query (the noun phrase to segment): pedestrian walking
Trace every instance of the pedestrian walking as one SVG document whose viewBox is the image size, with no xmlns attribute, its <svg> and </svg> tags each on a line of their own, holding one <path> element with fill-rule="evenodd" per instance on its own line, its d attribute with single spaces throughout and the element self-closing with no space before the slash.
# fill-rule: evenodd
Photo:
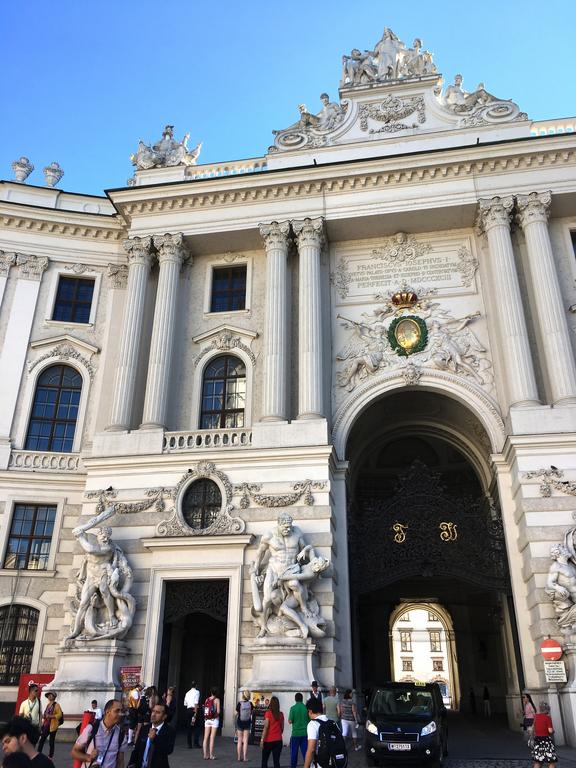
<svg viewBox="0 0 576 768">
<path fill-rule="evenodd" d="M 357 738 L 358 714 L 357 709 L 352 697 L 352 689 L 347 689 L 344 694 L 343 698 L 338 707 L 338 715 L 341 721 L 342 734 L 344 739 L 351 738 L 353 748 L 356 752 L 362 748 L 358 743 Z"/>
<path fill-rule="evenodd" d="M 100 768 L 122 768 L 124 755 L 128 747 L 127 735 L 120 726 L 120 721 L 122 717 L 122 705 L 120 701 L 112 699 L 106 702 L 102 720 L 86 725 L 71 750 L 71 755 L 73 759 L 89 765 L 96 762 Z"/>
<path fill-rule="evenodd" d="M 98 705 L 98 701 L 96 700 L 92 700 L 90 709 L 85 711 L 87 711 L 92 712 L 94 715 L 93 720 L 96 719 L 101 720 L 103 715 L 101 708 Z"/>
<path fill-rule="evenodd" d="M 52 760 L 54 756 L 56 735 L 59 727 L 64 721 L 62 709 L 56 700 L 57 696 L 56 692 L 52 691 L 47 691 L 45 695 L 49 702 L 44 710 L 40 735 L 37 748 L 38 752 L 42 753 L 46 739 L 49 739 L 49 756 Z"/>
<path fill-rule="evenodd" d="M 128 768 L 170 768 L 168 758 L 173 753 L 176 734 L 174 729 L 167 721 L 168 713 L 168 706 L 164 703 L 158 703 L 152 708 L 150 728 L 147 732 L 142 729 L 129 761 Z"/>
<path fill-rule="evenodd" d="M 252 722 L 253 706 L 251 700 L 250 691 L 244 690 L 242 693 L 241 700 L 237 703 L 236 710 L 237 715 L 236 720 L 237 752 L 237 760 L 246 762 L 248 761 L 247 754 L 250 731 Z"/>
<path fill-rule="evenodd" d="M 336 687 L 332 686 L 329 690 L 328 695 L 324 697 L 323 703 L 324 713 L 328 718 L 337 722 L 339 721 L 338 710 L 339 700 Z"/>
<path fill-rule="evenodd" d="M 313 680 L 311 684 L 311 689 L 309 693 L 309 697 L 318 700 L 323 705 L 323 696 L 321 691 L 316 680 Z"/>
<path fill-rule="evenodd" d="M 268 762 L 270 754 L 272 754 L 274 768 L 280 768 L 280 756 L 283 744 L 282 740 L 282 736 L 284 728 L 284 715 L 280 710 L 279 699 L 275 696 L 271 696 L 268 708 L 265 713 L 265 719 L 261 742 L 262 753 L 261 768 L 268 768 Z"/>
<path fill-rule="evenodd" d="M 550 768 L 554 768 L 558 760 L 555 749 L 555 747 L 552 737 L 554 733 L 553 724 L 549 712 L 549 705 L 545 702 L 540 702 L 539 707 L 539 711 L 534 717 L 533 727 L 534 737 L 533 736 L 534 743 L 532 751 L 533 768 L 541 768 L 542 764 L 547 764 Z"/>
<path fill-rule="evenodd" d="M 30 683 L 28 691 L 28 696 L 21 704 L 19 710 L 19 715 L 27 719 L 35 726 L 40 729 L 42 717 L 42 709 L 39 697 L 39 687 L 34 683 Z"/>
<path fill-rule="evenodd" d="M 490 693 L 488 688 L 485 684 L 483 691 L 482 697 L 483 703 L 483 712 L 484 716 L 490 718 L 491 716 L 491 704 Z"/>
<path fill-rule="evenodd" d="M 290 751 L 291 757 L 291 768 L 297 768 L 298 752 L 302 752 L 301 753 L 304 760 L 306 756 L 307 744 L 307 728 L 309 720 L 308 712 L 303 702 L 303 695 L 299 692 L 295 694 L 295 704 L 289 709 L 288 721 L 291 726 Z"/>
<path fill-rule="evenodd" d="M 204 701 L 204 728 L 203 751 L 204 759 L 215 760 L 214 751 L 214 747 L 215 737 L 220 724 L 221 704 L 218 694 L 218 689 L 212 686 L 210 696 Z"/>
<path fill-rule="evenodd" d="M 31 768 L 54 768 L 52 761 L 46 756 L 38 752 L 35 746 L 39 738 L 39 730 L 29 719 L 22 716 L 15 716 L 7 723 L 2 732 L 2 748 L 5 755 L 9 755 L 18 753 L 22 753 L 30 759 L 31 763 Z"/>
<path fill-rule="evenodd" d="M 534 718 L 536 714 L 536 708 L 530 694 L 526 693 L 522 694 L 523 717 L 522 726 L 529 749 L 533 747 L 533 728 Z"/>
<path fill-rule="evenodd" d="M 176 690 L 175 686 L 169 686 L 165 692 L 162 697 L 162 702 L 166 705 L 167 709 L 167 718 L 166 722 L 171 723 L 176 711 Z"/>
<path fill-rule="evenodd" d="M 187 711 L 187 745 L 190 750 L 193 746 L 200 749 L 201 720 L 200 716 L 200 692 L 196 686 L 196 682 L 193 681 L 190 688 L 185 695 L 183 704 Z"/>
</svg>

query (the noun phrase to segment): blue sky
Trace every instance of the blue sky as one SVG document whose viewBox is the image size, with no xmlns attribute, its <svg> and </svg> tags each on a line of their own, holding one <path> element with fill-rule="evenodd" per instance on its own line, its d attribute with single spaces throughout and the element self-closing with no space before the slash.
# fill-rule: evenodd
<svg viewBox="0 0 576 768">
<path fill-rule="evenodd" d="M 124 185 L 132 172 L 129 156 L 141 138 L 148 143 L 158 139 L 166 122 L 174 125 L 177 139 L 190 130 L 190 145 L 204 141 L 200 163 L 262 156 L 272 141 L 271 129 L 282 129 L 297 119 L 297 105 L 303 101 L 313 113 L 320 109 L 319 94 L 325 90 L 336 100 L 342 53 L 373 47 L 387 25 L 408 44 L 420 36 L 448 83 L 458 71 L 471 91 L 480 80 L 496 96 L 513 99 L 535 120 L 576 114 L 574 47 L 576 3 L 565 0 L 484 0 L 480 3 L 449 0 L 353 0 L 289 0 L 284 2 L 165 0 L 2 0 L 0 7 L 1 92 L 0 149 L 0 178 L 12 178 L 11 162 L 24 153 L 36 167 L 29 183 L 43 184 L 42 167 L 56 159 L 66 171 L 59 188 L 99 195 L 104 189 Z"/>
</svg>

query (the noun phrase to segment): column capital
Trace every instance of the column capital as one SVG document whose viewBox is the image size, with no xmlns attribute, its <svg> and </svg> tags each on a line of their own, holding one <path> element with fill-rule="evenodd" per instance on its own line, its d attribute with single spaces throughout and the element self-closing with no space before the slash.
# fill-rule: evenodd
<svg viewBox="0 0 576 768">
<path fill-rule="evenodd" d="M 11 267 L 16 263 L 16 254 L 13 252 L 7 252 L 0 250 L 0 276 L 8 277 L 9 272 Z"/>
<path fill-rule="evenodd" d="M 20 270 L 20 277 L 30 280 L 40 281 L 44 272 L 48 266 L 49 261 L 47 257 L 42 257 L 24 254 L 16 254 L 16 264 Z"/>
<path fill-rule="evenodd" d="M 128 255 L 128 259 L 129 263 L 140 263 L 146 266 L 150 266 L 152 259 L 152 236 L 147 236 L 145 237 L 134 237 L 123 241 L 123 246 Z"/>
<path fill-rule="evenodd" d="M 297 239 L 298 246 L 315 246 L 320 247 L 324 244 L 325 240 L 324 217 L 319 217 L 314 219 L 308 218 L 292 221 L 292 227 Z"/>
<path fill-rule="evenodd" d="M 504 226 L 509 227 L 514 203 L 514 199 L 511 195 L 502 198 L 498 196 L 490 199 L 480 199 L 478 202 L 478 209 L 476 223 L 477 230 L 481 234 L 497 226 Z"/>
<path fill-rule="evenodd" d="M 155 247 L 158 253 L 158 259 L 160 263 L 167 261 L 174 261 L 181 263 L 185 260 L 188 255 L 188 251 L 184 242 L 184 238 L 182 233 L 171 234 L 167 233 L 163 235 L 156 235 L 153 239 Z"/>
<path fill-rule="evenodd" d="M 290 225 L 289 221 L 281 222 L 274 221 L 268 224 L 259 224 L 259 230 L 265 244 L 267 250 L 271 248 L 287 246 L 289 241 L 290 229 Z"/>
<path fill-rule="evenodd" d="M 519 195 L 516 197 L 517 209 L 517 220 L 523 229 L 529 224 L 535 222 L 546 223 L 548 219 L 552 197 L 551 192 L 547 191 L 542 193 L 532 192 L 527 195 Z"/>
</svg>

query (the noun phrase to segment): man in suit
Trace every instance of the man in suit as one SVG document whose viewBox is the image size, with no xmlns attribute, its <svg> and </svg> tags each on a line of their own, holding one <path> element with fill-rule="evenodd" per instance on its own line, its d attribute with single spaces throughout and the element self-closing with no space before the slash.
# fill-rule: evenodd
<svg viewBox="0 0 576 768">
<path fill-rule="evenodd" d="M 167 723 L 168 709 L 164 703 L 157 703 L 151 711 L 151 724 L 149 729 L 142 728 L 129 761 L 128 768 L 169 768 L 168 756 L 173 753 L 176 731 Z"/>
</svg>

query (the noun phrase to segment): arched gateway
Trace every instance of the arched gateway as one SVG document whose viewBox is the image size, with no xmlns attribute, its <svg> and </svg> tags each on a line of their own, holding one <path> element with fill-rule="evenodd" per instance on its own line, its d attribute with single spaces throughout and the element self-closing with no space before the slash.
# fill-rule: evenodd
<svg viewBox="0 0 576 768">
<path fill-rule="evenodd" d="M 347 507 L 354 684 L 365 691 L 389 679 L 413 679 L 440 682 L 451 708 L 471 711 L 480 706 L 485 687 L 490 691 L 493 711 L 514 716 L 513 701 L 524 683 L 516 656 L 517 641 L 504 531 L 488 434 L 472 410 L 453 398 L 437 391 L 404 388 L 374 399 L 354 421 L 347 440 L 346 457 L 348 462 Z M 425 621 L 416 621 L 421 612 Z"/>
</svg>

